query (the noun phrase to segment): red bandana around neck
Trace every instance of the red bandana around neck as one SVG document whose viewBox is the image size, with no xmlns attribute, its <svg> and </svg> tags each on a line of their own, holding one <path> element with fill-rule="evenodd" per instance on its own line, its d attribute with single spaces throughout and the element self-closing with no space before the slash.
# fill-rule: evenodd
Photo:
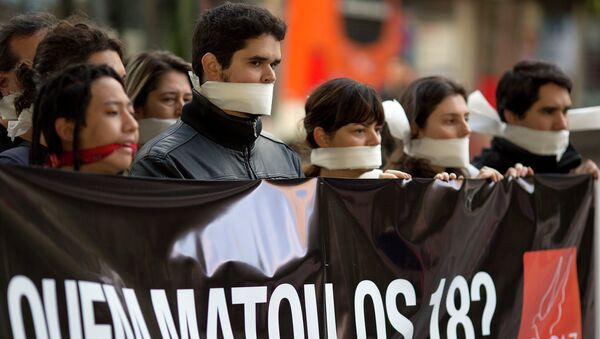
<svg viewBox="0 0 600 339">
<path fill-rule="evenodd" d="M 121 144 L 111 144 L 88 149 L 80 150 L 79 153 L 80 164 L 83 165 L 97 162 L 105 158 L 124 145 Z M 51 154 L 49 157 L 49 165 L 53 168 L 59 168 L 65 166 L 73 166 L 74 162 L 73 151 L 69 151 L 58 154 Z M 131 147 L 133 152 L 132 156 L 135 156 L 137 149 L 137 144 L 132 144 Z"/>
</svg>

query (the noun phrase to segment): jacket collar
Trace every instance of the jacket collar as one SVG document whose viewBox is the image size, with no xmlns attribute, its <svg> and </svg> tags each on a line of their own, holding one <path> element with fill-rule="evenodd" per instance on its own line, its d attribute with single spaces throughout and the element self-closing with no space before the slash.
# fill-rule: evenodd
<svg viewBox="0 0 600 339">
<path fill-rule="evenodd" d="M 512 158 L 515 162 L 519 162 L 532 167 L 534 172 L 545 173 L 565 173 L 581 164 L 582 160 L 580 155 L 570 144 L 560 160 L 556 162 L 556 156 L 552 155 L 548 156 L 534 154 L 514 144 L 505 138 L 495 137 L 492 141 L 492 148 L 497 152 Z M 515 166 L 513 164 L 509 166 Z"/>
<path fill-rule="evenodd" d="M 194 90 L 193 93 L 193 100 L 183 108 L 181 120 L 191 126 L 198 132 L 217 143 L 229 148 L 240 151 L 253 146 L 255 141 L 262 131 L 262 123 L 258 116 L 251 118 L 243 118 L 229 115 L 213 104 L 206 98 Z"/>
</svg>

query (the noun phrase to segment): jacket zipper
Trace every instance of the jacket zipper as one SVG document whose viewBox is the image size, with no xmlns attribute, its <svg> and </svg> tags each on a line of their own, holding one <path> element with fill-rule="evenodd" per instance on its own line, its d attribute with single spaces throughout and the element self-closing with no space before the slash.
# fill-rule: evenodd
<svg viewBox="0 0 600 339">
<path fill-rule="evenodd" d="M 250 147 L 246 147 L 244 150 L 244 155 L 246 167 L 248 173 L 250 178 L 252 179 L 256 179 L 258 178 L 251 165 L 250 160 Z"/>
<path fill-rule="evenodd" d="M 246 146 L 244 150 L 244 155 L 246 167 L 248 173 L 250 178 L 254 179 L 258 178 L 254 170 L 251 165 L 250 160 L 250 147 Z M 255 139 L 258 137 L 256 129 L 257 124 L 257 120 L 255 117 L 252 121 L 252 125 L 253 133 Z"/>
</svg>

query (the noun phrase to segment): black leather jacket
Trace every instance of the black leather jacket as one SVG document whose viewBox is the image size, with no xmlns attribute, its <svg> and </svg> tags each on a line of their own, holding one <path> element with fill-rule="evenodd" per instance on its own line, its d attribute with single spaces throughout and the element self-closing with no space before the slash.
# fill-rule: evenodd
<svg viewBox="0 0 600 339">
<path fill-rule="evenodd" d="M 282 142 L 261 132 L 262 124 L 258 117 L 250 119 L 230 116 L 208 101 L 205 97 L 194 91 L 193 101 L 183 108 L 181 121 L 145 144 L 138 153 L 129 172 L 130 176 L 211 180 L 279 179 L 302 178 L 301 164 L 298 155 Z"/>
<path fill-rule="evenodd" d="M 582 163 L 581 156 L 570 144 L 559 161 L 556 160 L 556 156 L 544 156 L 533 154 L 503 138 L 496 137 L 492 140 L 491 149 L 484 149 L 481 154 L 474 159 L 472 164 L 478 168 L 486 166 L 496 169 L 501 173 L 505 173 L 509 167 L 515 166 L 516 163 L 520 163 L 526 166 L 530 166 L 536 174 L 549 173 L 569 173 L 569 171 L 579 166 Z"/>
</svg>

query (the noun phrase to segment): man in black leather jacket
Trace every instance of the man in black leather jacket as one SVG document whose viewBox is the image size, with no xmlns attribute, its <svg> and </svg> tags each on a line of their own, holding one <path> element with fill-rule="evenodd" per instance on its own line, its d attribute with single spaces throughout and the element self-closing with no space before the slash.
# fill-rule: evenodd
<svg viewBox="0 0 600 339">
<path fill-rule="evenodd" d="M 272 86 L 276 78 L 274 69 L 281 59 L 280 42 L 285 38 L 286 24 L 264 9 L 239 3 L 227 3 L 203 14 L 195 28 L 193 40 L 193 70 L 199 81 L 195 86 L 193 101 L 183 108 L 181 120 L 169 129 L 145 144 L 136 157 L 129 174 L 135 176 L 208 180 L 281 179 L 303 177 L 298 155 L 282 142 L 263 132 L 259 114 L 270 114 L 253 107 L 255 103 L 268 103 L 269 112 L 271 97 L 263 93 L 272 94 Z M 203 91 L 208 84 L 217 86 L 217 92 Z M 266 87 L 256 84 L 271 85 Z"/>
<path fill-rule="evenodd" d="M 488 166 L 494 168 L 502 173 L 518 163 L 532 168 L 535 173 L 588 173 L 598 178 L 598 168 L 594 162 L 588 159 L 583 161 L 579 154 L 568 141 L 568 129 L 567 112 L 571 105 L 570 93 L 572 85 L 570 79 L 555 65 L 539 61 L 523 61 L 516 64 L 512 70 L 506 72 L 500 80 L 496 93 L 496 99 L 500 118 L 508 125 L 503 137 L 495 137 L 492 141 L 492 148 L 484 150 L 472 163 L 476 167 Z"/>
</svg>

